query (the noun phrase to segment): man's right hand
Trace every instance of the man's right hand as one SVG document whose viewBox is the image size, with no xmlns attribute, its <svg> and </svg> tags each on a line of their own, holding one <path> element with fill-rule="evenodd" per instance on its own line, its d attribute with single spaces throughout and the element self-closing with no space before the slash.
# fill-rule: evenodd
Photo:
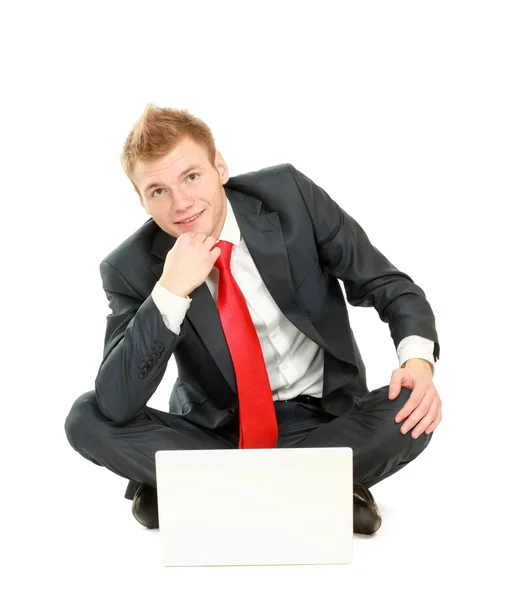
<svg viewBox="0 0 512 600">
<path fill-rule="evenodd" d="M 185 298 L 205 281 L 221 253 L 220 247 L 212 248 L 216 243 L 215 238 L 204 233 L 187 233 L 181 235 L 166 256 L 163 272 L 159 282 L 164 287 L 175 294 Z"/>
</svg>

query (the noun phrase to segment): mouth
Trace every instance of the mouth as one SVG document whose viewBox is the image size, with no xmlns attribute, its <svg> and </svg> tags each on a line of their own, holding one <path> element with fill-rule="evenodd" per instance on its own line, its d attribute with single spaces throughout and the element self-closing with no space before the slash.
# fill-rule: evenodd
<svg viewBox="0 0 512 600">
<path fill-rule="evenodd" d="M 204 211 L 204 210 L 194 215 L 188 219 L 180 221 L 175 222 L 175 224 L 182 225 L 190 225 L 196 221 L 202 214 Z"/>
</svg>

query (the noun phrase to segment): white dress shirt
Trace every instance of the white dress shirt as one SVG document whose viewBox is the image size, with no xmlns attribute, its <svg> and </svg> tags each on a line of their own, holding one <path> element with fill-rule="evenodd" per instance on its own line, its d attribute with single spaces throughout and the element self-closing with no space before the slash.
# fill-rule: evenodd
<svg viewBox="0 0 512 600">
<path fill-rule="evenodd" d="M 300 395 L 322 396 L 324 355 L 323 349 L 309 339 L 284 316 L 268 291 L 241 236 L 236 218 L 228 199 L 226 220 L 219 239 L 233 243 L 233 248 L 230 266 L 233 275 L 244 296 L 261 345 L 274 400 L 287 400 Z M 165 325 L 177 335 L 192 300 L 175 295 L 157 282 L 152 292 L 152 297 L 163 318 Z M 400 366 L 410 358 L 422 358 L 434 365 L 434 342 L 413 334 L 403 339 L 398 346 L 397 351 Z M 205 281 L 217 305 L 217 297 L 219 271 L 214 267 Z"/>
</svg>

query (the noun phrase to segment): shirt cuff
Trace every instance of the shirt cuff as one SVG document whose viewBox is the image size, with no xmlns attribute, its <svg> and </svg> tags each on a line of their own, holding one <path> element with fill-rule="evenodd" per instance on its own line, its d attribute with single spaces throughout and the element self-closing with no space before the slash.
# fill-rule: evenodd
<svg viewBox="0 0 512 600">
<path fill-rule="evenodd" d="M 183 298 L 176 295 L 157 282 L 153 290 L 151 295 L 156 306 L 160 312 L 163 320 L 167 328 L 177 335 L 179 335 L 181 326 L 191 302 L 190 298 Z"/>
<path fill-rule="evenodd" d="M 416 335 L 412 335 L 404 338 L 399 344 L 397 350 L 400 368 L 408 360 L 414 358 L 421 358 L 431 363 L 433 368 L 435 363 L 434 354 L 434 342 L 426 338 Z"/>
</svg>

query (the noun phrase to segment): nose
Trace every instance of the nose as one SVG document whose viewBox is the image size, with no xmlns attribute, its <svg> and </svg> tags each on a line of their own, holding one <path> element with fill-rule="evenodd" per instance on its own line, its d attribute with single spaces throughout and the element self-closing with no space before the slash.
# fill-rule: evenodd
<svg viewBox="0 0 512 600">
<path fill-rule="evenodd" d="M 178 216 L 182 214 L 186 214 L 187 212 L 193 204 L 193 198 L 188 195 L 184 192 L 179 190 L 173 192 L 173 207 L 174 211 Z"/>
</svg>

